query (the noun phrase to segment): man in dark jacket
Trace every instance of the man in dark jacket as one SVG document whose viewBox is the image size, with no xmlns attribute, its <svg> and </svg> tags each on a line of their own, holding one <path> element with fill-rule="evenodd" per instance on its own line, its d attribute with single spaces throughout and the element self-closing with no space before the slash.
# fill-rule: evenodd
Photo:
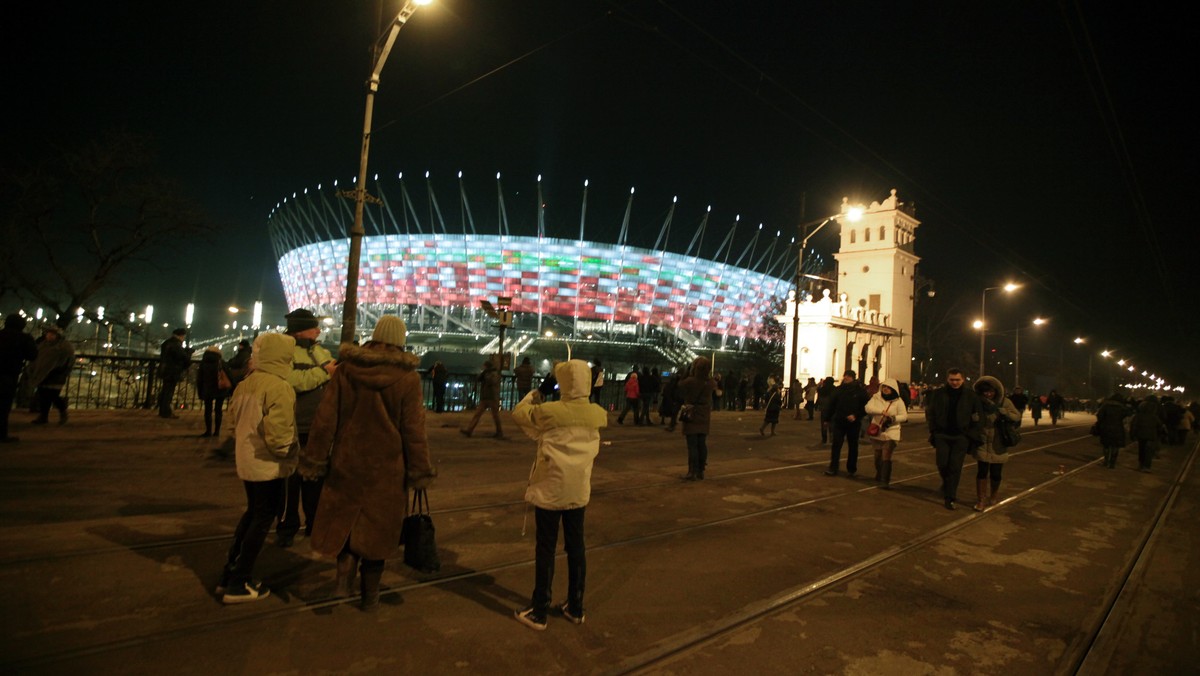
<svg viewBox="0 0 1200 676">
<path fill-rule="evenodd" d="M 33 337 L 23 331 L 27 321 L 19 314 L 12 314 L 6 317 L 4 327 L 0 332 L 0 443 L 19 441 L 17 437 L 9 436 L 8 431 L 9 416 L 12 409 L 19 377 L 22 371 L 24 362 L 36 360 L 38 349 Z"/>
<path fill-rule="evenodd" d="M 179 327 L 160 345 L 160 376 L 163 381 L 158 400 L 159 416 L 163 418 L 179 418 L 172 410 L 172 403 L 177 385 L 187 371 L 191 364 L 192 348 L 184 348 L 183 342 L 188 330 Z"/>
<path fill-rule="evenodd" d="M 519 401 L 533 388 L 532 382 L 534 374 L 534 370 L 529 357 L 525 357 L 519 366 L 513 369 Z"/>
<path fill-rule="evenodd" d="M 836 476 L 839 469 L 841 449 L 844 439 L 848 444 L 846 468 L 848 476 L 855 477 L 857 470 L 858 449 L 861 423 L 865 415 L 865 405 L 870 397 L 853 370 L 847 370 L 843 376 L 842 384 L 835 389 L 828 406 L 822 413 L 823 422 L 828 423 L 832 435 L 830 465 L 824 474 L 828 476 Z"/>
<path fill-rule="evenodd" d="M 460 433 L 468 437 L 472 436 L 474 430 L 480 419 L 486 411 L 490 409 L 495 429 L 494 437 L 498 439 L 504 439 L 499 412 L 501 381 L 499 372 L 491 359 L 483 363 L 483 368 L 478 378 L 478 394 L 479 400 L 476 406 L 476 411 L 466 428 L 460 429 Z"/>
<path fill-rule="evenodd" d="M 930 443 L 935 448 L 936 462 L 942 482 L 945 509 L 955 510 L 957 490 L 965 457 L 972 447 L 979 445 L 982 441 L 982 404 L 973 389 L 963 387 L 966 378 L 959 369 L 950 369 L 947 374 L 946 385 L 930 394 L 926 407 L 926 418 L 930 433 Z"/>
</svg>

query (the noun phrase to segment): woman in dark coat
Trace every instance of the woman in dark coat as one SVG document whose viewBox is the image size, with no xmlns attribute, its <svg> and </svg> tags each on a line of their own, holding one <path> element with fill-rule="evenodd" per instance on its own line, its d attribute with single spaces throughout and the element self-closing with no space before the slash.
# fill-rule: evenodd
<svg viewBox="0 0 1200 676">
<path fill-rule="evenodd" d="M 311 538 L 311 547 L 316 553 L 337 559 L 337 595 L 350 595 L 356 565 L 361 558 L 362 608 L 369 611 L 378 608 L 380 580 L 385 560 L 396 552 L 408 504 L 407 490 L 425 488 L 436 474 L 430 463 L 424 423 L 425 412 L 417 356 L 402 350 L 407 330 L 400 318 L 385 314 L 377 324 L 371 341 L 360 347 L 349 343 L 341 345 L 338 368 L 326 389 L 311 428 L 299 469 L 305 480 L 326 476 Z"/>
<path fill-rule="evenodd" d="M 219 348 L 211 346 L 205 350 L 198 368 L 196 386 L 198 396 L 203 403 L 204 410 L 205 432 L 200 436 L 209 437 L 220 434 L 225 399 L 230 396 L 232 387 L 222 388 L 220 375 L 223 371 L 226 377 L 225 384 L 231 384 L 231 380 Z"/>
<path fill-rule="evenodd" d="M 828 443 L 829 428 L 828 424 L 824 420 L 824 413 L 828 407 L 833 395 L 836 390 L 836 385 L 833 377 L 826 377 L 817 388 L 817 392 L 816 407 L 821 414 L 821 443 L 824 444 Z"/>
<path fill-rule="evenodd" d="M 1152 461 L 1159 448 L 1160 436 L 1165 429 L 1160 410 L 1158 399 L 1155 395 L 1150 395 L 1137 407 L 1130 424 L 1130 436 L 1138 442 L 1139 469 L 1143 472 L 1150 472 Z"/>
<path fill-rule="evenodd" d="M 707 459 L 707 452 L 706 438 L 709 432 L 712 408 L 712 397 L 717 384 L 711 376 L 711 361 L 705 357 L 699 357 L 694 360 L 688 376 L 680 382 L 677 391 L 681 406 L 690 406 L 688 420 L 682 421 L 682 432 L 686 439 L 688 452 L 688 473 L 681 478 L 687 481 L 703 480 Z"/>
<path fill-rule="evenodd" d="M 1125 446 L 1126 440 L 1124 421 L 1131 413 L 1121 394 L 1117 393 L 1104 400 L 1097 411 L 1096 416 L 1096 424 L 1100 442 L 1103 448 L 1105 467 L 1110 468 L 1115 468 L 1118 455 L 1121 448 Z"/>
</svg>

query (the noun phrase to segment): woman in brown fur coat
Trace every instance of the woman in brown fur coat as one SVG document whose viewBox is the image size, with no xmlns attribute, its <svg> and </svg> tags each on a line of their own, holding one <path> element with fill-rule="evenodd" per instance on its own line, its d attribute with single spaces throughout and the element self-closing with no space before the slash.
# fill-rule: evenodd
<svg viewBox="0 0 1200 676">
<path fill-rule="evenodd" d="M 339 354 L 339 365 L 316 413 L 299 469 L 304 478 L 326 477 L 312 533 L 311 546 L 316 553 L 337 559 L 337 595 L 350 595 L 356 566 L 361 559 L 362 609 L 371 610 L 378 608 L 380 580 L 385 561 L 397 551 L 408 502 L 406 490 L 426 487 L 436 474 L 431 466 L 424 425 L 424 408 L 417 356 L 404 351 L 406 328 L 402 320 L 390 315 L 381 317 L 369 342 L 362 346 L 342 344 Z"/>
</svg>

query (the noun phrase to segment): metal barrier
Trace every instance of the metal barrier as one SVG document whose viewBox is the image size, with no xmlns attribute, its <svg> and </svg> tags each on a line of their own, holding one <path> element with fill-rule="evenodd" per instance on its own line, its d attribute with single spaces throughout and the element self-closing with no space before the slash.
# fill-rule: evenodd
<svg viewBox="0 0 1200 676">
<path fill-rule="evenodd" d="M 157 375 L 159 358 L 104 355 L 76 354 L 74 368 L 62 392 L 74 409 L 156 409 L 161 380 Z M 445 402 L 446 411 L 473 410 L 478 400 L 478 374 L 448 374 Z M 173 405 L 176 410 L 202 409 L 195 385 L 198 361 L 194 363 L 176 388 Z M 607 409 L 619 408 L 624 402 L 622 382 L 610 380 L 605 383 L 600 396 L 600 404 Z M 510 411 L 518 401 L 515 375 L 504 375 L 501 382 L 501 406 Z M 422 372 L 422 388 L 426 409 L 434 410 L 433 385 L 426 372 Z M 542 378 L 534 376 L 533 387 L 539 387 Z M 23 401 L 32 393 L 25 391 Z"/>
</svg>

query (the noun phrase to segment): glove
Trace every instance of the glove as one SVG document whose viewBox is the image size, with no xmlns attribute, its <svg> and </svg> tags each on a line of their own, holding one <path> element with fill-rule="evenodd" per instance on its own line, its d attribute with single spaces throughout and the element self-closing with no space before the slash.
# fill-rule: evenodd
<svg viewBox="0 0 1200 676">
<path fill-rule="evenodd" d="M 327 472 L 328 467 L 327 463 L 315 463 L 302 459 L 296 471 L 304 481 L 316 481 L 324 477 Z"/>
<path fill-rule="evenodd" d="M 407 489 L 415 491 L 418 490 L 425 490 L 432 484 L 434 477 L 432 476 L 425 476 L 407 482 Z"/>
</svg>

